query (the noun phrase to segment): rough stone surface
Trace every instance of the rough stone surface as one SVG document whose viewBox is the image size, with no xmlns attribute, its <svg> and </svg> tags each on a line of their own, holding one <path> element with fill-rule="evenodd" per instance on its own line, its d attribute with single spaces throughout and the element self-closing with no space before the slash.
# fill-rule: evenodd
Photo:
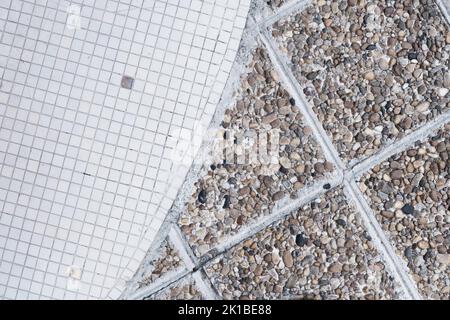
<svg viewBox="0 0 450 320">
<path fill-rule="evenodd" d="M 361 178 L 360 185 L 383 228 L 389 236 L 399 255 L 403 257 L 407 263 L 421 293 L 425 298 L 438 299 L 450 299 L 450 293 L 450 187 L 450 124 L 448 124 L 428 140 L 392 157 L 386 161 L 376 166 L 368 173 Z"/>
<path fill-rule="evenodd" d="M 399 139 L 416 128 L 449 109 L 450 76 L 448 63 L 450 48 L 448 41 L 449 30 L 435 2 L 431 0 L 415 1 L 346 1 L 315 0 L 314 4 L 301 12 L 282 19 L 273 25 L 272 33 L 291 60 L 293 72 L 327 133 L 334 143 L 341 157 L 346 161 L 366 158 L 391 142 Z"/>
<path fill-rule="evenodd" d="M 287 3 L 294 1 L 296 0 L 267 0 L 266 2 L 270 9 L 275 10 L 281 7 Z"/>
<path fill-rule="evenodd" d="M 239 231 L 243 226 L 251 224 L 256 218 L 269 214 L 276 202 L 288 197 L 296 198 L 299 190 L 315 181 L 323 178 L 333 170 L 333 165 L 325 159 L 319 146 L 313 137 L 310 128 L 303 123 L 303 116 L 295 105 L 295 101 L 276 79 L 276 74 L 266 52 L 258 47 L 254 53 L 249 72 L 242 81 L 242 85 L 235 104 L 226 111 L 222 125 L 223 129 L 241 130 L 250 128 L 258 132 L 275 128 L 280 130 L 279 151 L 279 163 L 271 165 L 214 163 L 204 176 L 196 182 L 192 196 L 178 222 L 196 256 L 201 256 L 227 237 Z M 204 201 L 199 201 L 199 192 L 204 193 Z"/>
<path fill-rule="evenodd" d="M 196 287 L 195 282 L 190 275 L 189 277 L 184 278 L 179 280 L 172 285 L 156 293 L 145 300 L 202 300 L 204 299 L 200 291 Z"/>
<path fill-rule="evenodd" d="M 179 255 L 178 251 L 173 246 L 171 242 L 166 239 L 158 250 L 158 253 L 148 266 L 145 266 L 145 272 L 142 276 L 141 280 L 139 280 L 139 287 L 144 287 L 154 282 L 155 280 L 160 278 L 169 272 L 174 271 L 180 268 L 185 267 L 185 265 Z"/>
<path fill-rule="evenodd" d="M 398 297 L 394 289 L 394 284 L 368 235 L 361 224 L 359 216 L 347 201 L 341 190 L 330 190 L 327 194 L 302 208 L 293 214 L 249 238 L 204 267 L 217 291 L 224 299 L 277 299 L 285 297 L 306 299 L 389 299 Z"/>
</svg>

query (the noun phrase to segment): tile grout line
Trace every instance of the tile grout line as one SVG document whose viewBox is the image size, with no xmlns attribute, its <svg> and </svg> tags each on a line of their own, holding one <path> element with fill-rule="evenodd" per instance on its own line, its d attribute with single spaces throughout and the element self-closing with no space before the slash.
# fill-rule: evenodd
<svg viewBox="0 0 450 320">
<path fill-rule="evenodd" d="M 178 274 L 166 279 L 163 284 L 160 284 L 156 287 L 152 287 L 147 290 L 140 292 L 139 295 L 131 295 L 129 299 L 137 299 L 151 295 L 169 286 L 175 282 L 192 274 L 193 275 L 201 271 L 204 265 L 210 261 L 220 256 L 224 253 L 236 246 L 241 242 L 272 224 L 277 222 L 302 206 L 309 203 L 329 190 L 322 189 L 323 183 L 317 184 L 302 190 L 303 197 L 282 207 L 274 213 L 263 217 L 257 221 L 251 226 L 245 228 L 235 235 L 213 248 L 209 251 L 210 255 L 207 253 L 198 258 L 191 254 L 195 257 L 194 268 L 185 270 L 182 274 Z M 215 293 L 208 276 L 204 276 L 209 280 L 207 281 L 200 276 L 200 279 L 204 281 L 197 287 L 205 290 L 205 296 L 215 297 L 212 299 L 222 299 Z M 178 250 L 181 247 L 192 253 L 188 243 L 181 234 L 181 231 L 177 225 L 173 225 L 172 228 L 177 229 L 176 233 L 179 233 L 177 236 L 182 238 L 178 241 L 172 243 L 179 245 Z M 336 177 L 332 180 L 326 180 L 331 186 L 330 190 L 341 185 L 341 179 Z M 186 251 L 186 256 L 192 259 Z"/>
<path fill-rule="evenodd" d="M 283 60 L 283 55 L 273 48 L 272 40 L 267 30 L 261 30 L 261 26 L 267 27 L 268 23 L 274 22 L 294 12 L 304 8 L 311 0 L 301 0 L 300 2 L 289 4 L 270 16 L 253 23 L 257 26 L 259 36 L 267 50 L 275 68 L 281 71 L 280 76 L 284 78 L 283 83 L 291 94 L 301 102 L 299 108 L 304 114 L 307 121 L 315 126 L 316 131 L 314 136 L 323 144 L 322 149 L 337 164 L 341 166 L 341 170 L 338 170 L 339 181 L 334 178 L 335 182 L 331 182 L 332 188 L 343 186 L 345 192 L 358 208 L 369 232 L 373 237 L 377 249 L 387 263 L 389 268 L 393 270 L 392 275 L 398 278 L 397 282 L 401 285 L 404 292 L 414 299 L 422 299 L 407 269 L 406 265 L 402 264 L 401 258 L 397 255 L 380 226 L 364 197 L 353 180 L 359 174 L 368 170 L 372 167 L 399 152 L 399 148 L 405 149 L 419 139 L 424 139 L 430 135 L 430 131 L 435 130 L 450 120 L 450 112 L 446 113 L 417 129 L 407 136 L 394 143 L 396 147 L 388 146 L 382 149 L 376 154 L 358 163 L 349 169 L 345 168 L 338 154 L 321 125 L 316 128 L 318 122 L 314 123 L 315 113 L 309 113 L 309 105 L 298 91 L 297 86 L 293 76 Z M 303 205 L 312 201 L 327 191 L 321 191 L 317 186 L 308 190 L 313 194 L 290 204 L 282 207 L 276 212 L 264 217 L 251 227 L 231 237 L 225 242 L 214 247 L 210 252 L 216 250 L 215 254 L 206 261 L 202 260 L 207 254 L 199 258 L 195 257 L 186 240 L 180 233 L 182 246 L 193 254 L 189 258 L 194 257 L 197 262 L 195 269 L 186 272 L 166 286 L 160 285 L 160 290 L 169 286 L 174 282 L 191 275 L 196 278 L 202 278 L 201 272 L 204 264 L 222 255 L 246 239 L 268 226 L 280 220 Z M 210 284 L 210 278 L 206 274 L 204 278 L 208 279 L 208 283 L 204 283 L 206 287 L 207 294 L 213 299 L 219 298 Z M 176 228 L 181 232 L 178 226 L 174 222 L 171 228 Z M 202 291 L 200 285 L 197 288 Z"/>
<path fill-rule="evenodd" d="M 352 178 L 356 179 L 373 167 L 394 155 L 404 151 L 411 147 L 418 141 L 425 140 L 435 133 L 436 130 L 450 121 L 450 111 L 447 111 L 436 118 L 416 129 L 409 134 L 382 149 L 375 154 L 363 160 L 352 167 L 346 172 L 346 178 Z"/>
<path fill-rule="evenodd" d="M 125 299 L 129 299 L 140 300 L 153 294 L 169 286 L 173 283 L 189 275 L 197 263 L 194 256 L 186 249 L 186 245 L 182 238 L 175 229 L 175 225 L 171 223 L 169 231 L 166 235 L 167 239 L 179 253 L 180 259 L 184 262 L 184 267 L 164 275 L 160 278 L 159 278 L 149 285 L 143 288 L 135 290 L 133 293 L 125 293 L 122 298 Z M 153 257 L 149 261 L 151 264 L 155 257 Z M 160 282 L 158 280 L 162 278 L 164 279 Z M 155 250 L 160 249 L 159 245 Z M 157 282 L 157 286 L 153 284 Z"/>
<path fill-rule="evenodd" d="M 367 202 L 351 189 L 351 183 L 345 178 L 349 169 L 344 166 L 339 156 L 337 151 L 323 128 L 319 123 L 310 105 L 303 97 L 300 93 L 298 85 L 288 65 L 286 57 L 277 50 L 274 44 L 275 40 L 268 35 L 267 26 L 272 21 L 271 16 L 261 22 L 259 30 L 260 36 L 265 44 L 270 56 L 273 57 L 274 68 L 278 69 L 277 71 L 281 72 L 281 77 L 288 83 L 288 88 L 292 89 L 291 93 L 296 95 L 300 100 L 300 110 L 305 113 L 305 120 L 314 126 L 314 133 L 327 154 L 331 156 L 338 168 L 342 173 L 344 189 L 350 189 L 350 194 L 355 203 L 361 205 L 358 210 L 365 222 L 367 230 L 372 237 L 378 239 L 374 243 L 379 253 L 390 268 L 393 275 L 401 286 L 405 294 L 412 299 L 422 299 L 413 280 L 409 277 L 404 275 L 404 270 L 392 246 L 383 233 L 376 232 L 381 230 L 380 226 L 372 212 L 367 210 L 360 210 L 368 206 Z M 390 259 L 388 262 L 386 258 Z"/>
<path fill-rule="evenodd" d="M 169 233 L 172 228 L 177 226 L 177 222 L 185 206 L 185 202 L 187 202 L 191 196 L 191 192 L 192 184 L 203 175 L 205 161 L 200 161 L 205 158 L 207 162 L 212 160 L 209 154 L 215 137 L 208 135 L 202 138 L 201 146 L 194 158 L 193 163 L 188 170 L 183 183 L 176 197 L 172 206 L 164 220 L 163 224 L 156 236 L 156 240 L 153 242 L 149 252 L 157 250 Z M 228 107 L 228 101 L 234 98 L 234 93 L 240 85 L 240 78 L 242 74 L 248 72 L 248 68 L 246 66 L 251 55 L 251 50 L 257 43 L 250 39 L 255 39 L 255 27 L 248 18 L 247 23 L 251 22 L 245 27 L 242 35 L 241 42 L 235 61 L 233 63 L 228 79 L 208 128 L 208 130 L 215 130 L 219 128 L 225 111 Z M 138 274 L 134 274 L 133 279 L 134 284 L 137 280 Z M 191 257 L 197 258 L 192 253 Z M 145 265 L 140 268 L 145 270 Z M 128 296 L 124 293 L 123 297 Z"/>
<path fill-rule="evenodd" d="M 225 241 L 217 245 L 208 252 L 215 252 L 214 257 L 208 260 L 210 260 L 234 247 L 246 239 L 274 223 L 282 219 L 322 195 L 329 191 L 323 188 L 323 183 L 329 183 L 331 187 L 330 190 L 337 187 L 341 184 L 341 177 L 335 177 L 330 180 L 323 180 L 308 187 L 301 189 L 299 198 L 289 202 L 287 204 L 281 205 L 270 214 L 262 217 L 258 219 L 251 224 L 243 228 L 236 234 L 230 237 Z M 208 253 L 204 254 L 208 256 Z"/>
<path fill-rule="evenodd" d="M 188 243 L 183 235 L 182 236 L 181 230 L 177 224 L 174 224 L 171 229 L 169 233 L 169 237 L 174 245 L 177 247 L 180 253 L 180 256 L 185 263 L 187 267 L 190 271 L 189 274 L 193 273 L 193 277 L 195 284 L 197 288 L 207 300 L 217 299 L 218 298 L 213 289 L 209 278 L 202 277 L 201 270 L 197 270 L 197 266 L 199 265 L 199 260 L 194 254 Z M 183 276 L 186 277 L 187 275 Z"/>
<path fill-rule="evenodd" d="M 322 148 L 323 151 L 328 159 L 332 160 L 338 172 L 341 176 L 345 167 L 337 153 L 338 152 L 333 152 L 332 142 L 326 134 L 313 110 L 311 109 L 295 83 L 294 77 L 288 69 L 288 67 L 283 55 L 276 49 L 272 42 L 270 37 L 265 29 L 259 29 L 259 34 L 272 62 L 274 68 L 280 76 L 280 79 L 283 84 L 296 101 L 297 106 L 304 116 L 304 119 L 307 125 L 311 127 L 314 133 L 315 138 Z"/>
<path fill-rule="evenodd" d="M 364 221 L 365 226 L 374 244 L 382 258 L 387 268 L 390 269 L 392 275 L 401 286 L 407 299 L 411 300 L 419 300 L 423 299 L 418 291 L 416 284 L 415 284 L 407 267 L 396 253 L 395 250 L 382 229 L 373 212 L 370 207 L 353 178 L 349 180 L 345 179 L 344 184 L 345 189 L 344 191 L 356 207 L 361 217 Z"/>
<path fill-rule="evenodd" d="M 445 20 L 446 20 L 447 25 L 450 25 L 450 17 L 449 10 L 450 4 L 448 0 L 435 0 L 435 2 L 443 15 Z"/>
<path fill-rule="evenodd" d="M 173 284 L 189 275 L 192 272 L 185 268 L 177 270 L 162 277 L 157 279 L 152 283 L 147 286 L 137 290 L 133 293 L 123 297 L 123 299 L 130 300 L 142 300 L 164 289 L 169 287 Z"/>
</svg>

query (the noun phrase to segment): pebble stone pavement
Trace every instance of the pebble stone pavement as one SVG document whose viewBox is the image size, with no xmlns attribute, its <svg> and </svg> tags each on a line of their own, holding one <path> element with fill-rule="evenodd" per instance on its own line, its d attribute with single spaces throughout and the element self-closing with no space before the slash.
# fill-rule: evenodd
<svg viewBox="0 0 450 320">
<path fill-rule="evenodd" d="M 441 10 L 446 10 L 444 3 L 431 0 L 380 1 L 360 0 L 338 0 L 292 1 L 273 0 L 255 3 L 259 14 L 251 14 L 248 28 L 255 28 L 258 36 L 235 97 L 223 114 L 220 128 L 280 129 L 279 163 L 271 175 L 260 165 L 207 164 L 192 187 L 192 193 L 161 246 L 136 277 L 136 289 L 128 298 L 164 299 L 450 299 L 450 115 L 449 111 L 450 99 L 450 30 Z"/>
</svg>

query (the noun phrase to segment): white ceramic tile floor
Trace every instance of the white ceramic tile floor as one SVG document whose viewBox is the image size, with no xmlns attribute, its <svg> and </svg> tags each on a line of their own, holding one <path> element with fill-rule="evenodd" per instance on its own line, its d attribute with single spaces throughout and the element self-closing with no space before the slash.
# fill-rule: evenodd
<svg viewBox="0 0 450 320">
<path fill-rule="evenodd" d="M 248 12 L 249 0 L 72 0 L 0 0 L 0 297 L 11 299 L 54 299 L 117 298 L 138 267 L 168 211 L 184 179 L 189 163 L 176 168 L 171 160 L 172 150 L 178 134 L 190 132 L 199 124 L 206 125 L 210 121 L 228 76 L 237 50 Z M 120 87 L 123 75 L 135 78 L 131 89 Z"/>
</svg>

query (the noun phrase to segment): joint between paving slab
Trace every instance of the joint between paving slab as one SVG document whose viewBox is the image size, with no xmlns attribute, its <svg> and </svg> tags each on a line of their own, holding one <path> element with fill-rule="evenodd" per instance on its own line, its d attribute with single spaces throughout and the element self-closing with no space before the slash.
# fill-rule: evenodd
<svg viewBox="0 0 450 320">
<path fill-rule="evenodd" d="M 336 167 L 337 172 L 341 173 L 345 168 L 342 161 L 335 151 L 329 138 L 326 134 L 322 126 L 318 124 L 319 122 L 316 115 L 303 96 L 292 74 L 284 56 L 282 55 L 274 44 L 266 29 L 259 28 L 259 33 L 261 40 L 265 46 L 273 65 L 275 69 L 280 75 L 280 79 L 297 102 L 296 104 L 304 116 L 305 123 L 309 125 L 313 131 L 314 135 L 322 149 L 328 159 L 332 161 Z"/>
<path fill-rule="evenodd" d="M 387 146 L 380 150 L 375 154 L 355 165 L 346 172 L 346 177 L 356 179 L 376 165 L 386 160 L 394 155 L 404 151 L 414 145 L 417 141 L 421 141 L 433 135 L 438 129 L 450 121 L 450 111 L 448 111 L 443 114 L 423 125 L 401 139 Z"/>
<path fill-rule="evenodd" d="M 290 68 L 286 57 L 277 49 L 276 42 L 269 34 L 267 29 L 269 25 L 273 23 L 296 10 L 300 10 L 308 3 L 306 2 L 298 7 L 293 5 L 281 11 L 273 17 L 269 17 L 263 20 L 259 29 L 260 36 L 268 51 L 274 65 L 281 77 L 287 85 L 294 97 L 300 101 L 300 109 L 305 115 L 305 120 L 313 127 L 314 135 L 317 138 L 325 153 L 333 159 L 338 171 L 342 174 L 342 181 L 344 188 L 350 191 L 350 197 L 357 206 L 362 217 L 369 232 L 373 237 L 375 246 L 393 274 L 404 293 L 411 299 L 422 299 L 415 284 L 411 278 L 408 271 L 388 241 L 378 222 L 368 206 L 364 198 L 361 198 L 357 190 L 351 189 L 354 184 L 357 188 L 352 172 L 343 163 L 331 141 L 316 117 L 314 112 L 299 90 L 298 84 L 293 75 Z M 369 157 L 370 161 L 379 161 L 381 156 L 376 157 Z M 368 164 L 361 167 L 363 169 L 369 166 Z"/>
<path fill-rule="evenodd" d="M 134 300 L 142 300 L 155 294 L 169 287 L 176 282 L 184 278 L 192 272 L 184 267 L 183 269 L 177 270 L 167 274 L 147 286 L 137 290 L 137 291 L 124 298 Z"/>
<path fill-rule="evenodd" d="M 244 240 L 248 238 L 272 224 L 275 223 L 301 207 L 329 191 L 340 186 L 342 180 L 340 176 L 338 177 L 334 177 L 330 180 L 324 180 L 300 191 L 298 200 L 288 202 L 284 205 L 280 205 L 279 209 L 272 213 L 259 219 L 252 224 L 244 228 L 238 233 L 230 237 L 213 248 L 199 258 L 196 259 L 192 272 L 196 272 L 205 266 L 210 261 L 216 258 L 234 247 Z M 326 182 L 329 183 L 331 187 L 329 190 L 325 190 L 322 185 Z M 186 241 L 183 245 L 189 247 L 189 245 Z"/>
<path fill-rule="evenodd" d="M 283 205 L 284 204 L 279 205 L 279 208 L 274 210 L 271 214 L 264 216 L 253 223 L 241 229 L 240 232 L 230 237 L 225 241 L 219 244 L 209 251 L 215 252 L 215 256 L 216 256 L 227 251 L 241 242 L 267 227 L 268 226 L 280 220 L 301 207 L 324 194 L 330 190 L 340 186 L 341 176 L 336 176 L 329 180 L 325 180 L 314 184 L 301 190 L 298 198 L 292 201 L 292 200 Z M 326 191 L 323 187 L 325 181 L 330 184 L 331 188 Z"/>
<path fill-rule="evenodd" d="M 199 270 L 193 273 L 193 277 L 196 285 L 198 289 L 206 300 L 222 300 L 222 297 L 219 296 L 212 285 L 209 278 L 204 272 L 202 269 Z"/>
<path fill-rule="evenodd" d="M 317 139 L 328 159 L 332 159 L 337 168 L 332 188 L 343 186 L 347 195 L 356 205 L 365 223 L 367 230 L 374 240 L 374 244 L 402 290 L 408 299 L 422 299 L 415 283 L 412 279 L 407 267 L 396 253 L 386 236 L 355 181 L 358 176 L 372 167 L 393 155 L 399 153 L 419 140 L 428 137 L 432 131 L 450 120 L 450 112 L 446 113 L 417 129 L 407 136 L 390 145 L 383 148 L 375 154 L 350 167 L 344 165 L 331 141 L 318 120 L 314 112 L 300 91 L 285 56 L 279 50 L 274 39 L 270 36 L 267 26 L 295 12 L 300 11 L 312 1 L 307 0 L 288 4 L 280 8 L 276 13 L 257 21 L 254 16 L 249 17 L 249 25 L 252 32 L 256 30 L 271 59 L 275 70 L 279 72 L 284 85 L 299 103 L 299 109 L 305 116 L 305 122 L 311 126 Z M 260 219 L 253 225 L 233 236 L 209 251 L 206 255 L 199 258 L 195 257 L 186 240 L 181 235 L 184 248 L 191 252 L 190 258 L 195 265 L 195 267 L 177 280 L 195 273 L 201 279 L 202 268 L 210 261 L 220 256 L 241 242 L 268 226 L 278 221 L 303 205 L 317 198 L 326 192 L 322 190 L 307 197 L 294 201 L 271 214 Z M 210 289 L 205 289 L 201 281 L 197 288 L 202 286 L 205 296 L 218 297 L 210 283 L 205 284 Z M 436 1 L 448 20 L 448 12 L 442 8 L 441 1 Z M 209 277 L 205 276 L 209 281 Z"/>
<path fill-rule="evenodd" d="M 407 299 L 419 300 L 422 299 L 415 283 L 412 278 L 406 265 L 396 253 L 394 249 L 373 213 L 355 181 L 346 179 L 344 182 L 344 189 L 349 197 L 353 201 L 365 222 L 365 225 L 369 234 L 372 238 L 374 244 L 381 255 L 387 267 L 396 280 L 400 284 Z"/>
<path fill-rule="evenodd" d="M 209 279 L 207 276 L 206 278 L 201 275 L 201 270 L 197 270 L 197 265 L 199 264 L 199 260 L 193 253 L 190 247 L 185 238 L 182 234 L 180 229 L 178 225 L 174 225 L 169 232 L 169 236 L 172 242 L 177 248 L 179 251 L 181 259 L 183 260 L 186 266 L 193 274 L 195 285 L 205 298 L 209 300 L 212 299 L 217 299 L 218 297 L 213 290 Z"/>
</svg>

